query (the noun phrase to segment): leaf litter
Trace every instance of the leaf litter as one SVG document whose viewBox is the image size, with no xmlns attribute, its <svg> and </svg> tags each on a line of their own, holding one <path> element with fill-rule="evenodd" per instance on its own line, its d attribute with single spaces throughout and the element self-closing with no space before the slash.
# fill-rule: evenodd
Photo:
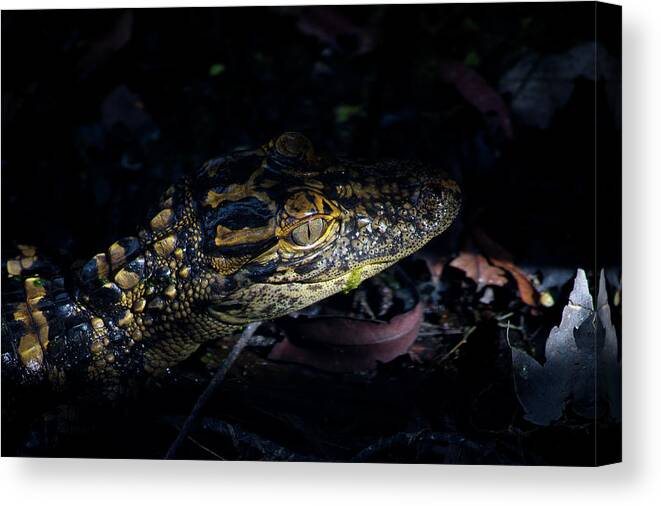
<svg viewBox="0 0 661 506">
<path fill-rule="evenodd" d="M 618 344 L 614 326 L 611 321 L 604 272 L 600 276 L 596 312 L 594 307 L 585 272 L 580 268 L 576 275 L 573 288 L 568 303 L 563 310 L 561 324 L 552 329 L 545 346 L 545 364 L 541 364 L 526 352 L 516 347 L 511 347 L 516 395 L 525 412 L 524 418 L 537 425 L 546 426 L 560 419 L 569 410 L 581 417 L 594 420 L 606 415 L 616 422 L 621 421 L 621 390 L 620 377 L 621 365 L 618 359 Z"/>
</svg>

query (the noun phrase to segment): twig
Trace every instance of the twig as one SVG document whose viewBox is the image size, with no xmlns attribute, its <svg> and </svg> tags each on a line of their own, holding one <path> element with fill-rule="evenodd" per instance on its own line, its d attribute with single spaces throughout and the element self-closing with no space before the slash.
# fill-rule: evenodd
<svg viewBox="0 0 661 506">
<path fill-rule="evenodd" d="M 219 460 L 226 460 L 220 455 L 209 448 L 203 445 L 191 436 L 189 434 L 188 439 L 190 441 L 203 450 L 207 452 L 218 459 Z M 176 430 L 181 430 L 181 426 L 175 425 Z"/>
<path fill-rule="evenodd" d="M 212 396 L 217 388 L 223 381 L 228 371 L 241 352 L 250 342 L 253 335 L 262 322 L 254 322 L 247 325 L 244 330 L 239 339 L 221 365 L 216 373 L 198 399 L 174 442 L 172 444 L 165 455 L 164 459 L 172 459 L 187 438 L 205 405 Z"/>
<path fill-rule="evenodd" d="M 500 322 L 508 319 L 514 315 L 514 312 L 509 312 L 504 314 L 496 316 L 495 319 Z"/>
<path fill-rule="evenodd" d="M 461 340 L 448 352 L 438 361 L 439 364 L 443 362 L 449 358 L 453 354 L 463 345 L 466 343 L 470 335 L 476 330 L 477 326 L 471 326 L 465 333 Z"/>
<path fill-rule="evenodd" d="M 430 450 L 444 448 L 443 461 L 450 463 L 461 463 L 461 455 L 452 450 L 468 450 L 474 452 L 482 451 L 482 445 L 468 439 L 461 434 L 434 432 L 422 430 L 417 432 L 407 433 L 401 432 L 391 436 L 379 439 L 356 454 L 350 461 L 355 462 L 369 462 L 376 458 L 381 462 L 390 460 L 393 455 L 405 456 L 405 450 L 412 449 L 418 453 L 426 447 Z M 418 459 L 410 459 L 415 461 Z"/>
<path fill-rule="evenodd" d="M 235 449 L 243 459 L 247 457 L 253 460 L 284 461 L 300 461 L 300 462 L 320 460 L 314 457 L 297 453 L 277 444 L 254 433 L 247 432 L 238 427 L 216 419 L 206 417 L 201 420 L 201 425 L 203 429 L 228 437 L 231 441 Z M 250 452 L 255 452 L 256 454 L 250 455 Z"/>
<path fill-rule="evenodd" d="M 433 432 L 425 429 L 417 432 L 407 433 L 401 432 L 391 436 L 379 439 L 359 452 L 352 458 L 350 462 L 410 462 L 414 463 L 425 462 L 436 462 L 450 464 L 486 464 L 515 465 L 528 464 L 527 459 L 521 453 L 522 449 L 520 445 L 515 445 L 506 440 L 495 440 L 487 442 L 471 439 L 460 433 Z"/>
</svg>

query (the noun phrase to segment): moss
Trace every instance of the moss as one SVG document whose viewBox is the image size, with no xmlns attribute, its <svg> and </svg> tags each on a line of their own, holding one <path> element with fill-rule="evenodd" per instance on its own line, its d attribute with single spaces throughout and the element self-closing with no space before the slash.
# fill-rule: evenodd
<svg viewBox="0 0 661 506">
<path fill-rule="evenodd" d="M 352 270 L 349 274 L 343 288 L 343 293 L 346 294 L 355 289 L 359 286 L 362 280 L 361 272 L 363 267 L 357 267 Z"/>
</svg>

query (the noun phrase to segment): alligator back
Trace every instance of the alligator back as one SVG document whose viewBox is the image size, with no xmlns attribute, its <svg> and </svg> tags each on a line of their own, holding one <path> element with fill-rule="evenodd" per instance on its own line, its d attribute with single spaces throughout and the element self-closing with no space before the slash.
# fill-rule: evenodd
<svg viewBox="0 0 661 506">
<path fill-rule="evenodd" d="M 20 245 L 16 255 L 3 263 L 2 298 L 2 378 L 20 384 L 40 383 L 47 378 L 55 385 L 62 384 L 64 371 L 79 371 L 84 369 L 84 363 L 89 360 L 89 341 L 92 333 L 86 324 L 84 312 L 71 296 L 70 287 L 66 286 L 64 274 L 55 263 L 37 252 L 36 247 Z"/>
</svg>

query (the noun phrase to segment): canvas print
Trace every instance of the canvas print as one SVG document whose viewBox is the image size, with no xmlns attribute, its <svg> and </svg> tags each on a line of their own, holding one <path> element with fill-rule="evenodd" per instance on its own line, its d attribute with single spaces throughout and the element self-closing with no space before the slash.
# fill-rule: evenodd
<svg viewBox="0 0 661 506">
<path fill-rule="evenodd" d="M 593 2 L 549 3 L 249 7 L 2 11 L 2 456 L 44 457 L 595 466 L 621 460 L 622 273 L 621 268 L 621 8 Z"/>
</svg>

